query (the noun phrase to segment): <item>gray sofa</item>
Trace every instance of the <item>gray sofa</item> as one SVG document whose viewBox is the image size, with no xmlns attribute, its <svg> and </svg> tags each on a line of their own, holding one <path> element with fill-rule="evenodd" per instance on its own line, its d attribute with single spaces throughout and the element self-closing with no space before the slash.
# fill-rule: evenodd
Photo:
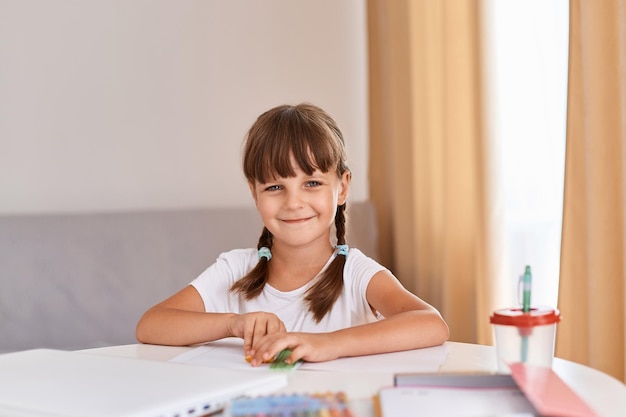
<svg viewBox="0 0 626 417">
<path fill-rule="evenodd" d="M 68 350 L 123 344 L 136 343 L 134 333 L 137 320 L 147 308 L 185 286 L 215 260 L 219 253 L 234 248 L 255 246 L 262 226 L 255 208 L 209 208 L 193 210 L 78 214 L 0 216 L 0 353 L 42 347 Z M 376 259 L 376 236 L 374 207 L 368 201 L 349 204 L 348 243 Z"/>
</svg>

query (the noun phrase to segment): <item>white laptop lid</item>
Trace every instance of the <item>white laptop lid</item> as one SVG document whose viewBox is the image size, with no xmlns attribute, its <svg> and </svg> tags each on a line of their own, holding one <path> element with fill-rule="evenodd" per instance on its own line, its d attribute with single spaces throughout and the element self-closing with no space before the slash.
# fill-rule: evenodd
<svg viewBox="0 0 626 417">
<path fill-rule="evenodd" d="M 41 417 L 191 417 L 205 415 L 222 407 L 231 399 L 243 395 L 255 395 L 271 392 L 287 384 L 287 374 L 268 370 L 232 370 L 120 357 L 46 349 L 31 350 L 0 355 L 0 415 L 26 417 L 34 416 Z"/>
</svg>

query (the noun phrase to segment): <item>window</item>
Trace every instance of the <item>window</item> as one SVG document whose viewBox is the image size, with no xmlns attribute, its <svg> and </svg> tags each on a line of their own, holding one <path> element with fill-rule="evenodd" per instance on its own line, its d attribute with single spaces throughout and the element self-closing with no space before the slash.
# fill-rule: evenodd
<svg viewBox="0 0 626 417">
<path fill-rule="evenodd" d="M 569 5 L 567 0 L 485 0 L 483 4 L 486 79 L 487 127 L 493 150 L 492 154 L 494 206 L 499 253 L 498 276 L 502 277 L 496 299 L 498 308 L 517 304 L 518 279 L 526 265 L 530 265 L 533 273 L 532 305 L 557 306 L 562 214 L 565 152 L 567 86 L 568 31 Z"/>
</svg>

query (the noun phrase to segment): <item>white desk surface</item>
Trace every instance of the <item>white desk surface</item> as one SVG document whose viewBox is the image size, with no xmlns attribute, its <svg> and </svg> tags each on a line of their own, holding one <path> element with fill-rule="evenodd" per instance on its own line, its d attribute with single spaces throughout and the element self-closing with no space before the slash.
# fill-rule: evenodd
<svg viewBox="0 0 626 417">
<path fill-rule="evenodd" d="M 352 401 L 357 416 L 374 416 L 370 399 L 381 387 L 393 385 L 393 372 L 333 372 L 298 369 L 289 373 L 289 384 L 281 393 L 340 391 L 345 392 Z M 555 357 L 553 364 L 554 371 L 583 399 L 601 416 L 626 416 L 626 385 L 611 376 L 589 367 Z M 495 348 L 490 346 L 451 342 L 446 342 L 448 354 L 438 372 L 496 372 Z M 190 347 L 174 347 L 135 344 L 85 350 L 90 353 L 121 356 L 160 361 L 167 361 L 191 349 Z"/>
</svg>

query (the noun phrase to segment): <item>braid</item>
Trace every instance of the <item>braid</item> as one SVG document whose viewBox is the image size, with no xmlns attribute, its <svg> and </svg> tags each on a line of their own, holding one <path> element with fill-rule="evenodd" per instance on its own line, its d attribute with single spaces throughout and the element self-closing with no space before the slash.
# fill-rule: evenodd
<svg viewBox="0 0 626 417">
<path fill-rule="evenodd" d="M 315 320 L 319 323 L 330 310 L 340 295 L 343 289 L 343 271 L 346 260 L 346 256 L 338 254 L 328 267 L 323 273 L 317 283 L 307 290 L 305 301 L 309 304 L 309 309 L 313 314 Z M 346 204 L 338 206 L 335 218 L 335 222 L 337 238 L 337 244 L 341 245 L 345 244 L 345 228 L 346 218 L 345 214 Z"/>
<path fill-rule="evenodd" d="M 346 243 L 345 239 L 346 231 L 346 218 L 345 214 L 346 206 L 346 202 L 342 205 L 338 206 L 338 208 L 335 217 L 335 223 L 337 242 L 338 246 Z"/>
<path fill-rule="evenodd" d="M 261 257 L 256 265 L 248 274 L 237 281 L 231 286 L 230 291 L 243 293 L 246 299 L 249 300 L 256 297 L 261 293 L 268 278 L 268 264 L 269 260 L 265 257 Z M 264 247 L 271 249 L 273 241 L 273 235 L 265 226 L 264 228 L 258 242 L 257 249 Z"/>
<path fill-rule="evenodd" d="M 273 242 L 273 236 L 269 230 L 265 227 L 264 226 L 261 236 L 260 236 L 257 248 L 259 249 L 262 247 L 267 247 L 271 249 Z"/>
</svg>

